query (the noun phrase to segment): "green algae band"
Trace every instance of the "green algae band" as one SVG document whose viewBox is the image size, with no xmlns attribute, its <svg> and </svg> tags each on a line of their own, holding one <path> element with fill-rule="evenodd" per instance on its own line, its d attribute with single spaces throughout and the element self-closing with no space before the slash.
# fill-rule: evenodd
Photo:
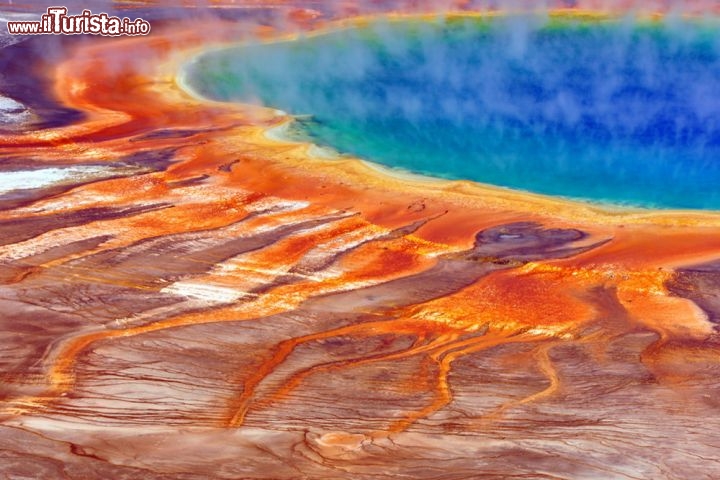
<svg viewBox="0 0 720 480">
<path fill-rule="evenodd" d="M 187 66 L 187 83 L 195 92 L 215 100 L 259 103 L 312 118 L 301 125 L 312 141 L 382 164 L 442 178 L 471 180 L 533 192 L 617 204 L 662 208 L 720 209 L 720 30 L 715 19 L 681 20 L 647 23 L 626 19 L 609 21 L 551 20 L 528 17 L 505 17 L 492 20 L 473 18 L 436 21 L 377 22 L 370 25 L 287 42 L 241 46 L 205 53 Z"/>
</svg>

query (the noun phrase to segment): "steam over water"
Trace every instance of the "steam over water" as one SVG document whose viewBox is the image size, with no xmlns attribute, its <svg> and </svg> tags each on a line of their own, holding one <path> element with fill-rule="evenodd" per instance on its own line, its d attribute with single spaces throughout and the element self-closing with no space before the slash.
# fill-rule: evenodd
<svg viewBox="0 0 720 480">
<path fill-rule="evenodd" d="M 667 208 L 720 209 L 720 30 L 714 21 L 669 20 L 654 23 L 625 20 L 595 22 L 524 17 L 509 17 L 492 20 L 472 19 L 433 21 L 378 22 L 366 27 L 335 32 L 291 42 L 240 46 L 204 54 L 188 66 L 187 83 L 197 93 L 216 100 L 260 103 L 311 118 L 301 124 L 313 141 L 383 164 L 443 178 L 466 179 L 540 193 L 614 203 Z"/>
</svg>

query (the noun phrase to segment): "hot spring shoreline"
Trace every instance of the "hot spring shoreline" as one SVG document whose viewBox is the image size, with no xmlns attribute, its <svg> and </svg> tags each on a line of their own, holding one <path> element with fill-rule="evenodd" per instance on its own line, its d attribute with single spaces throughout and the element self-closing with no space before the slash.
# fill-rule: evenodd
<svg viewBox="0 0 720 480">
<path fill-rule="evenodd" d="M 264 136 L 268 139 L 286 145 L 303 145 L 306 160 L 320 169 L 327 165 L 327 159 L 336 160 L 347 166 L 363 171 L 366 176 L 379 175 L 387 181 L 394 180 L 399 189 L 434 188 L 445 191 L 461 191 L 472 196 L 496 199 L 501 206 L 512 204 L 511 208 L 559 215 L 569 220 L 587 219 L 593 217 L 592 221 L 605 224 L 624 224 L 628 222 L 656 222 L 681 225 L 716 224 L 719 211 L 712 209 L 681 209 L 666 207 L 659 208 L 624 205 L 618 202 L 570 198 L 556 195 L 550 195 L 462 179 L 447 179 L 410 171 L 400 167 L 392 167 L 348 154 L 336 154 L 333 146 L 318 145 L 286 133 L 295 123 L 295 117 L 271 106 L 264 107 L 245 104 L 245 108 L 263 109 L 276 116 L 277 122 L 266 128 Z M 387 20 L 391 22 L 432 21 L 438 18 L 437 14 L 392 14 L 365 16 L 339 20 L 313 30 L 291 35 L 280 33 L 263 39 L 261 45 L 296 41 L 302 38 L 323 36 L 345 29 L 370 25 L 379 20 Z M 186 78 L 196 59 L 208 53 L 232 49 L 247 44 L 243 42 L 223 42 L 194 50 L 186 55 L 177 67 L 176 83 L 179 89 L 198 101 L 227 106 L 233 103 L 213 100 L 204 96 L 189 85 Z M 550 19 L 574 19 L 598 21 L 614 21 L 618 18 L 615 13 L 586 10 L 557 9 L 549 12 Z M 460 20 L 464 18 L 495 18 L 509 14 L 505 12 L 453 12 L 439 17 L 444 20 Z M 639 18 L 650 23 L 662 20 L 663 16 L 659 14 L 647 14 Z M 319 148 L 324 154 L 316 155 Z"/>
</svg>

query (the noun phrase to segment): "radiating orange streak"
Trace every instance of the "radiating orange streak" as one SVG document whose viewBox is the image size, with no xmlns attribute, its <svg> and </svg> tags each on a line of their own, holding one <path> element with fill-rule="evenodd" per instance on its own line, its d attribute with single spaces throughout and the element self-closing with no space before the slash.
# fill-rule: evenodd
<svg viewBox="0 0 720 480">
<path fill-rule="evenodd" d="M 372 435 L 376 438 L 381 438 L 393 433 L 404 431 L 419 420 L 428 417 L 452 402 L 452 392 L 448 380 L 453 362 L 460 357 L 505 344 L 523 342 L 538 341 L 544 338 L 516 332 L 498 332 L 498 334 L 488 334 L 482 336 L 453 343 L 429 356 L 437 365 L 437 377 L 434 401 L 422 409 L 409 414 L 404 418 L 392 423 L 385 432 L 376 432 Z"/>
<path fill-rule="evenodd" d="M 201 313 L 185 315 L 155 322 L 145 325 L 132 327 L 120 330 L 106 330 L 86 334 L 69 340 L 52 360 L 48 373 L 48 379 L 51 386 L 51 394 L 56 395 L 69 391 L 74 385 L 75 380 L 74 371 L 79 355 L 93 343 L 103 340 L 122 337 L 130 337 L 172 328 L 193 325 L 241 321 L 256 318 L 252 313 L 243 317 L 235 308 L 226 308 L 210 312 L 205 311 Z"/>
<path fill-rule="evenodd" d="M 103 283 L 140 289 L 157 290 L 157 286 L 145 286 L 119 272 L 117 276 L 111 277 L 105 271 L 100 277 L 94 268 L 81 269 L 78 265 L 67 266 L 63 264 L 72 260 L 111 249 L 127 247 L 138 241 L 159 238 L 178 233 L 184 234 L 219 229 L 244 220 L 251 213 L 246 209 L 259 197 L 250 195 L 245 203 L 233 203 L 232 208 L 224 202 L 219 204 L 210 202 L 183 209 L 174 209 L 172 217 L 163 211 L 146 213 L 132 217 L 113 220 L 99 220 L 77 228 L 87 236 L 91 236 L 94 229 L 98 235 L 106 231 L 123 232 L 93 249 L 68 255 L 37 265 L 49 275 L 71 275 L 75 278 L 97 283 Z M 286 258 L 292 259 L 308 250 L 313 239 L 321 239 L 353 228 L 353 223 L 347 224 L 341 221 L 334 227 L 330 227 L 329 231 L 322 231 L 306 238 L 302 235 L 280 240 L 266 249 L 272 248 L 279 243 L 279 248 L 284 249 Z M 279 222 L 285 216 L 281 213 L 254 220 L 248 220 L 246 226 L 249 231 L 265 222 Z M 207 265 L 208 269 L 216 266 L 197 258 L 194 262 Z M 215 213 L 219 208 L 224 211 Z M 193 260 L 190 256 L 184 260 Z M 288 245 L 281 243 L 288 240 Z M 302 212 L 295 211 L 295 215 Z"/>
<path fill-rule="evenodd" d="M 60 274 L 65 275 L 71 272 L 75 275 L 79 270 L 78 266 L 64 266 L 69 261 L 98 253 L 106 250 L 127 247 L 138 241 L 152 239 L 179 233 L 190 233 L 225 227 L 229 224 L 243 220 L 248 215 L 247 211 L 239 210 L 227 215 L 202 215 L 216 206 L 207 203 L 204 208 L 200 208 L 195 212 L 179 211 L 173 212 L 172 219 L 164 212 L 150 212 L 133 217 L 107 221 L 99 220 L 77 228 L 87 236 L 90 230 L 95 230 L 99 236 L 104 231 L 123 232 L 93 249 L 89 249 L 77 254 L 67 255 L 38 265 L 46 270 L 53 268 L 58 269 Z M 195 216 L 207 218 L 206 222 L 193 222 Z M 86 278 L 107 283 L 96 276 L 90 275 Z M 136 288 L 144 288 L 140 285 L 132 284 L 127 285 Z"/>
<path fill-rule="evenodd" d="M 409 319 L 395 319 L 357 324 L 290 339 L 279 343 L 275 348 L 271 357 L 260 365 L 255 371 L 251 377 L 243 382 L 243 392 L 230 403 L 230 410 L 232 415 L 227 422 L 227 426 L 236 427 L 243 423 L 258 385 L 280 365 L 284 362 L 297 346 L 312 341 L 325 339 L 345 335 L 354 335 L 358 337 L 368 337 L 386 334 L 396 335 L 402 333 L 413 335 L 418 335 L 420 331 L 425 333 L 434 331 L 441 332 L 448 329 L 440 325 Z"/>
<path fill-rule="evenodd" d="M 423 353 L 434 352 L 429 357 L 438 364 L 439 371 L 438 375 L 436 400 L 429 406 L 397 424 L 400 430 L 417 420 L 416 415 L 422 417 L 425 413 L 434 411 L 450 401 L 447 379 L 451 364 L 457 357 L 483 348 L 497 345 L 506 342 L 505 338 L 510 337 L 509 343 L 518 341 L 511 336 L 533 327 L 542 327 L 547 324 L 551 325 L 558 320 L 552 315 L 553 309 L 546 315 L 531 315 L 529 319 L 517 317 L 523 312 L 539 308 L 542 304 L 536 307 L 529 305 L 525 308 L 515 307 L 515 316 L 512 309 L 494 310 L 491 298 L 481 295 L 485 303 L 480 309 L 502 317 L 509 315 L 517 326 L 514 330 L 499 333 L 499 339 L 484 337 L 456 340 L 461 335 L 467 332 L 457 327 L 453 329 L 455 333 L 437 338 L 427 344 L 391 354 L 359 359 L 349 360 L 314 366 L 293 374 L 277 392 L 254 404 L 259 408 L 284 398 L 293 390 L 309 375 L 315 373 L 353 367 L 368 363 L 400 359 Z M 507 282 L 511 282 L 507 288 L 516 290 L 512 304 L 522 300 L 528 300 L 529 304 L 546 298 L 548 275 L 556 280 L 565 280 L 569 277 L 554 271 L 540 274 L 540 278 L 545 278 L 543 293 L 539 296 L 535 286 L 538 281 L 538 275 L 520 276 L 499 273 L 487 278 L 482 282 L 501 285 Z M 461 298 L 471 295 L 478 295 L 474 291 L 478 289 L 477 284 L 461 292 L 424 305 L 425 308 L 433 308 L 432 305 L 456 302 L 461 310 L 467 302 L 452 300 L 456 297 Z M 561 302 L 568 309 L 566 325 L 578 326 L 586 321 L 592 309 L 579 310 Z M 540 355 L 541 367 L 550 369 L 549 359 Z M 570 322 L 569 315 L 575 311 L 575 322 Z M 452 316 L 452 307 L 442 309 Z M 536 336 L 524 335 L 520 338 L 539 338 Z M 410 313 L 419 307 L 399 310 L 406 310 Z M 496 299 L 500 304 L 505 305 L 500 299 Z M 466 327 L 473 326 L 467 322 Z M 498 326 L 505 324 L 501 321 Z M 504 294 L 503 298 L 508 301 Z"/>
<path fill-rule="evenodd" d="M 85 334 L 66 341 L 60 348 L 57 354 L 50 358 L 51 363 L 47 375 L 50 390 L 33 401 L 38 404 L 46 404 L 53 398 L 70 391 L 75 385 L 74 369 L 80 355 L 93 343 L 114 338 L 130 337 L 172 328 L 194 325 L 227 322 L 243 321 L 285 311 L 296 306 L 304 299 L 319 291 L 322 284 L 327 284 L 326 288 L 344 284 L 342 278 L 321 282 L 300 282 L 296 285 L 288 287 L 280 287 L 275 295 L 271 292 L 253 301 L 243 304 L 243 311 L 233 306 L 210 311 L 182 315 L 144 325 L 131 327 L 120 330 L 107 330 Z M 316 338 L 325 338 L 343 334 L 343 331 L 367 331 L 365 336 L 378 335 L 372 331 L 383 323 L 358 325 L 339 330 L 317 334 Z M 294 299 L 287 304 L 277 303 L 267 310 L 267 295 L 283 297 L 290 291 L 303 293 L 302 297 Z M 89 271 L 85 279 L 92 282 L 103 282 L 137 288 L 142 288 L 130 280 L 98 278 Z M 409 319 L 408 324 L 419 325 L 433 325 L 426 322 Z M 78 278 L 83 278 L 77 269 L 73 269 L 73 275 Z M 385 332 L 381 328 L 382 333 L 391 333 L 398 330 L 391 329 Z M 409 328 L 405 332 L 414 333 L 413 329 Z M 308 337 L 302 341 L 310 341 L 314 338 Z M 309 244 L 301 242 L 307 249 Z M 397 321 L 392 321 L 393 325 L 398 326 Z M 154 286 L 145 288 L 155 290 Z M 438 327 L 433 327 L 429 329 L 434 331 Z M 295 243 L 290 239 L 291 246 Z"/>
<path fill-rule="evenodd" d="M 53 391 L 57 394 L 67 392 L 75 383 L 73 371 L 79 355 L 92 344 L 98 341 L 121 337 L 130 337 L 172 328 L 193 325 L 239 321 L 257 318 L 251 314 L 243 318 L 236 309 L 226 308 L 210 312 L 205 312 L 174 317 L 166 320 L 157 321 L 146 325 L 132 327 L 120 330 L 107 330 L 90 333 L 71 339 L 60 351 L 54 359 L 48 373 L 48 378 Z"/>
<path fill-rule="evenodd" d="M 309 376 L 314 374 L 358 367 L 369 364 L 388 361 L 404 359 L 434 350 L 456 340 L 462 332 L 446 333 L 438 336 L 427 343 L 423 344 L 427 332 L 418 332 L 416 342 L 409 348 L 398 352 L 387 354 L 380 354 L 367 357 L 343 360 L 316 365 L 296 372 L 275 392 L 264 399 L 257 401 L 253 404 L 255 408 L 262 408 L 288 397 L 292 391 L 299 387 L 303 380 Z"/>
<path fill-rule="evenodd" d="M 264 261 L 269 265 L 273 265 L 277 262 L 284 264 L 295 264 L 307 253 L 311 250 L 339 236 L 347 234 L 367 226 L 368 223 L 357 217 L 351 217 L 346 219 L 340 220 L 331 225 L 326 225 L 322 230 L 297 234 L 290 237 L 282 239 L 274 244 L 264 249 L 257 260 L 259 262 Z"/>
<path fill-rule="evenodd" d="M 542 344 L 533 350 L 532 356 L 536 359 L 536 366 L 549 382 L 548 386 L 537 392 L 519 399 L 514 399 L 506 402 L 499 406 L 489 413 L 482 415 L 478 422 L 474 422 L 474 424 L 483 425 L 488 422 L 493 421 L 504 414 L 507 410 L 520 405 L 531 403 L 552 395 L 558 391 L 561 385 L 558 373 L 549 356 L 549 351 L 560 343 L 553 341 L 551 342 Z"/>
<path fill-rule="evenodd" d="M 530 403 L 551 395 L 558 391 L 560 384 L 560 379 L 558 373 L 549 356 L 550 350 L 559 344 L 556 342 L 542 344 L 535 351 L 534 356 L 537 360 L 537 365 L 539 369 L 546 377 L 549 381 L 549 385 L 545 389 L 519 400 L 518 404 Z"/>
</svg>

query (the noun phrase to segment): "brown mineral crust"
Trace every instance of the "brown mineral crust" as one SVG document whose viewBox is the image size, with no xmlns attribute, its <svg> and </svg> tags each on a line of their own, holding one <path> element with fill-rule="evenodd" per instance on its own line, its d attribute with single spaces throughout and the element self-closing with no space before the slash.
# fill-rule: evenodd
<svg viewBox="0 0 720 480">
<path fill-rule="evenodd" d="M 306 478 L 689 478 L 718 478 L 718 351 L 715 295 L 720 222 L 716 213 L 615 210 L 459 182 L 441 182 L 388 176 L 356 161 L 312 159 L 304 145 L 271 141 L 263 133 L 289 119 L 266 108 L 205 102 L 191 97 L 175 84 L 176 67 L 201 45 L 226 44 L 257 31 L 257 24 L 204 19 L 158 24 L 151 36 L 77 43 L 63 50 L 62 62 L 43 65 L 58 108 L 82 112 L 81 117 L 0 138 L 0 152 L 21 167 L 20 156 L 32 157 L 32 166 L 100 165 L 133 167 L 138 170 L 28 197 L 0 211 L 0 333 L 6 354 L 0 361 L 0 473 L 9 478 L 291 479 Z M 283 33 L 268 24 L 261 29 L 268 39 Z M 326 26 L 303 18 L 306 29 Z"/>
<path fill-rule="evenodd" d="M 720 323 L 720 261 L 713 261 L 704 264 L 689 266 L 677 269 L 675 274 L 667 283 L 668 290 L 677 296 L 687 298 L 691 300 L 704 310 L 708 316 L 709 320 L 716 324 Z"/>
<path fill-rule="evenodd" d="M 49 231 L 61 228 L 69 228 L 86 224 L 99 220 L 111 220 L 117 218 L 126 218 L 131 216 L 169 207 L 169 205 L 159 204 L 126 208 L 97 207 L 68 212 L 64 212 L 56 214 L 0 220 L 0 245 L 7 245 L 21 242 L 38 236 Z"/>
</svg>

